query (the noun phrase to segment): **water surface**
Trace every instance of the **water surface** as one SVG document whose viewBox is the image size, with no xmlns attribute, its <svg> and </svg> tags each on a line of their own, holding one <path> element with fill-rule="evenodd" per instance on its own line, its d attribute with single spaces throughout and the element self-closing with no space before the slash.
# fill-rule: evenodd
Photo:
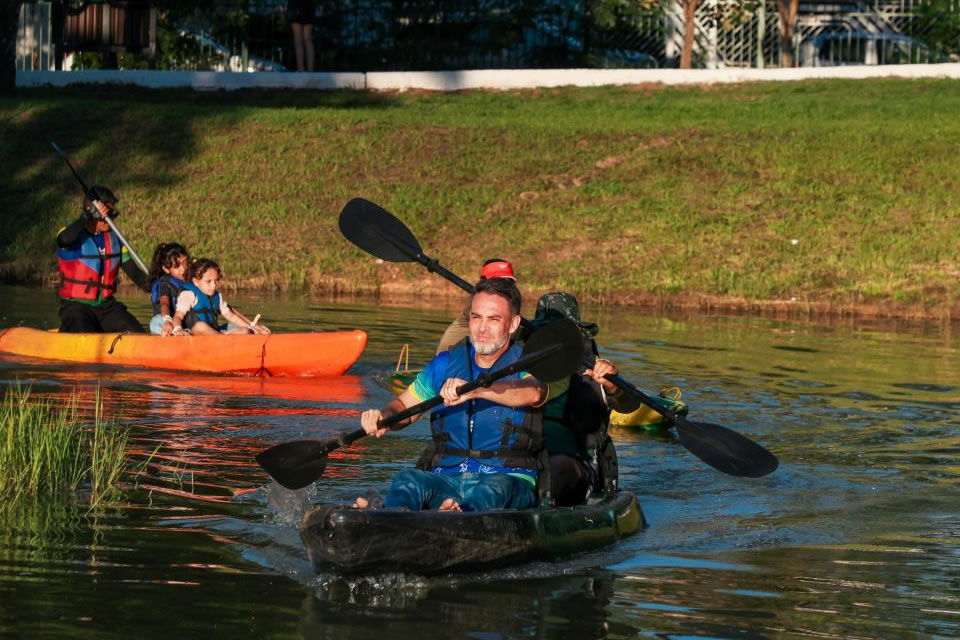
<svg viewBox="0 0 960 640">
<path fill-rule="evenodd" d="M 317 380 L 262 380 L 31 362 L 0 356 L 0 384 L 29 383 L 37 394 L 64 398 L 80 392 L 83 407 L 92 408 L 94 387 L 101 386 L 108 416 L 132 428 L 133 459 L 150 461 L 138 477 L 130 476 L 124 503 L 89 515 L 70 505 L 42 502 L 7 511 L 0 526 L 0 637 L 136 637 L 480 638 L 950 638 L 960 636 L 960 502 L 957 498 L 960 444 L 960 347 L 955 326 L 778 320 L 738 317 L 643 315 L 635 310 L 585 307 L 584 316 L 601 324 L 600 350 L 620 365 L 623 376 L 649 392 L 676 384 L 691 407 L 690 418 L 726 425 L 755 439 L 779 455 L 782 467 L 766 479 L 733 478 L 716 472 L 685 451 L 673 435 L 616 430 L 622 485 L 637 492 L 651 527 L 613 547 L 556 562 L 532 563 L 506 570 L 432 578 L 386 575 L 347 580 L 313 570 L 296 533 L 304 498 L 314 502 L 344 502 L 361 493 L 385 490 L 393 473 L 410 465 L 428 436 L 424 422 L 380 440 L 363 440 L 333 456 L 322 480 L 299 494 L 278 490 L 252 460 L 259 450 L 290 439 L 327 437 L 357 427 L 361 409 L 385 404 L 391 396 L 380 382 L 394 367 L 402 344 L 410 344 L 412 367 L 424 364 L 455 309 L 408 308 L 374 303 L 233 295 L 243 311 L 280 331 L 323 331 L 362 327 L 370 333 L 368 348 L 346 377 Z M 0 286 L 0 326 L 57 327 L 55 295 L 50 291 Z M 130 308 L 146 319 L 147 304 L 126 297 Z"/>
</svg>

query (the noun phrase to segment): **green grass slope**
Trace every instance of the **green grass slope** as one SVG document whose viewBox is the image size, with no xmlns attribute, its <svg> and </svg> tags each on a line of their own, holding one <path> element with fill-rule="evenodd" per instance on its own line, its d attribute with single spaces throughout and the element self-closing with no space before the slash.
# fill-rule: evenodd
<svg viewBox="0 0 960 640">
<path fill-rule="evenodd" d="M 422 292 L 425 283 L 439 293 L 457 290 L 413 265 L 379 265 L 339 236 L 336 217 L 346 200 L 360 195 L 392 211 L 412 229 L 428 254 L 470 280 L 485 257 L 512 259 L 526 290 L 563 288 L 600 301 L 960 317 L 960 84 L 954 81 L 885 79 L 864 81 L 834 80 L 676 88 L 647 86 L 462 93 L 263 92 L 213 93 L 107 88 L 26 91 L 0 101 L 0 212 L 0 275 L 8 281 L 55 280 L 54 235 L 79 212 L 80 188 L 46 141 L 54 140 L 68 152 L 87 182 L 107 184 L 120 196 L 118 224 L 146 261 L 157 241 L 183 241 L 195 256 L 219 259 L 229 286 L 332 291 Z"/>
</svg>

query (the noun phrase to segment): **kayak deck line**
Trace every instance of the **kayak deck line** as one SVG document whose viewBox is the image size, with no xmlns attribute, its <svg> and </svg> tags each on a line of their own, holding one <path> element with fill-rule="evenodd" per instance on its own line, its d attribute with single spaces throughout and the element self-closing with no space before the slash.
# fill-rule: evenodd
<svg viewBox="0 0 960 640">
<path fill-rule="evenodd" d="M 48 360 L 93 364 L 100 364 L 265 377 L 282 376 L 315 377 L 341 375 L 359 358 L 367 342 L 367 334 L 360 330 L 329 332 L 256 334 L 163 338 L 146 334 L 124 333 L 95 334 L 91 333 L 68 334 L 15 326 L 0 332 L 0 352 Z"/>
<path fill-rule="evenodd" d="M 615 495 L 591 499 L 587 504 L 574 507 L 540 507 L 523 510 L 494 510 L 477 512 L 415 511 L 392 509 L 354 509 L 344 505 L 320 505 L 306 512 L 300 528 L 301 538 L 316 569 L 346 574 L 381 573 L 391 571 L 426 575 L 455 571 L 488 569 L 535 560 L 550 560 L 575 553 L 608 546 L 649 526 L 633 492 L 622 491 Z"/>
<path fill-rule="evenodd" d="M 261 362 L 260 366 L 254 376 L 263 376 L 264 372 L 268 377 L 273 377 L 273 373 L 268 369 L 266 367 L 266 346 L 269 339 L 269 334 L 267 340 L 262 344 L 261 351 Z"/>
</svg>

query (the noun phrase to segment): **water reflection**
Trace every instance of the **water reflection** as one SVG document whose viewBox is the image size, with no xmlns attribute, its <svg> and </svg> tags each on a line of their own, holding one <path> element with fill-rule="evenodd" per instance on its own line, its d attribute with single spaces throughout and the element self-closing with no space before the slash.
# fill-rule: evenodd
<svg viewBox="0 0 960 640">
<path fill-rule="evenodd" d="M 428 637 L 449 629 L 469 630 L 466 636 L 478 638 L 534 637 L 539 638 L 566 637 L 601 638 L 610 635 L 633 635 L 633 628 L 608 620 L 608 609 L 615 593 L 613 575 L 599 573 L 595 576 L 577 576 L 473 583 L 467 586 L 425 586 L 409 583 L 399 577 L 389 590 L 382 584 L 358 588 L 343 584 L 326 585 L 326 598 L 305 597 L 298 630 L 304 638 L 381 638 L 399 623 L 410 637 Z"/>
<path fill-rule="evenodd" d="M 960 345 L 952 327 L 939 325 L 796 321 L 741 317 L 645 316 L 633 310 L 584 307 L 583 316 L 601 325 L 600 344 L 629 380 L 646 390 L 679 385 L 693 420 L 719 423 L 748 435 L 776 453 L 783 466 L 767 479 L 751 480 L 720 475 L 685 451 L 672 431 L 616 430 L 622 482 L 638 493 L 652 527 L 612 548 L 551 563 L 537 563 L 499 572 L 427 580 L 384 576 L 349 582 L 314 573 L 295 529 L 305 502 L 348 502 L 361 493 L 384 489 L 392 476 L 415 460 L 428 436 L 423 422 L 381 440 L 363 440 L 332 455 L 323 478 L 299 497 L 277 493 L 252 457 L 272 444 L 355 429 L 361 409 L 384 404 L 392 395 L 377 381 L 394 368 L 401 345 L 410 344 L 412 368 L 429 360 L 437 337 L 455 311 L 303 298 L 265 298 L 242 302 L 270 310 L 272 329 L 291 331 L 365 328 L 370 335 L 367 351 L 346 377 L 322 381 L 245 379 L 25 363 L 0 356 L 0 387 L 25 381 L 39 394 L 63 398 L 80 388 L 89 411 L 93 388 L 100 384 L 109 415 L 133 428 L 134 460 L 147 463 L 141 475 L 128 477 L 128 500 L 92 524 L 67 511 L 53 513 L 40 528 L 41 515 L 12 517 L 3 524 L 3 568 L 0 574 L 0 635 L 96 636 L 123 628 L 143 637 L 218 635 L 354 638 L 429 635 L 477 637 L 948 638 L 960 635 L 958 478 Z M 0 298 L 14 301 L 32 327 L 56 316 L 55 301 L 18 288 L 0 287 Z"/>
</svg>

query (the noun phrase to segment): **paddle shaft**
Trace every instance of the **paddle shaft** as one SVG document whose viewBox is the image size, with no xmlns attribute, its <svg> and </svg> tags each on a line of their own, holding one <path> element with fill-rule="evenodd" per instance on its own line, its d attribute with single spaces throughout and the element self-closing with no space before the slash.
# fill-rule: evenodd
<svg viewBox="0 0 960 640">
<path fill-rule="evenodd" d="M 61 156 L 81 186 L 88 200 L 95 204 L 98 200 L 95 193 L 90 189 L 75 169 L 65 152 L 55 143 L 51 141 L 51 144 L 56 153 Z M 102 216 L 108 225 L 117 236 L 123 245 L 127 247 L 130 254 L 136 264 L 145 274 L 149 274 L 149 270 L 145 264 L 111 219 L 110 216 Z"/>
<path fill-rule="evenodd" d="M 427 268 L 428 272 L 436 273 L 450 282 L 459 287 L 471 295 L 475 293 L 475 287 L 466 281 L 444 267 L 440 265 L 439 261 L 425 255 L 419 250 L 400 239 L 394 238 L 389 238 L 385 235 L 381 234 L 385 239 L 402 252 L 409 256 L 414 261 L 418 262 Z M 533 330 L 533 326 L 531 322 L 521 316 L 521 324 L 524 328 Z"/>
<path fill-rule="evenodd" d="M 653 399 L 648 396 L 632 384 L 617 374 L 610 373 L 603 376 L 608 380 L 614 384 L 620 389 L 634 396 L 646 405 L 662 415 L 673 424 L 684 427 L 690 427 L 689 423 L 682 417 L 667 408 L 655 403 Z"/>
<path fill-rule="evenodd" d="M 441 265 L 438 260 L 426 256 L 410 230 L 395 216 L 378 205 L 361 198 L 355 198 L 346 204 L 341 212 L 339 225 L 343 235 L 361 249 L 383 260 L 394 262 L 417 262 L 426 267 L 429 272 L 435 273 L 472 295 L 475 291 L 474 286 Z M 533 327 L 529 321 L 521 317 L 521 325 L 532 331 Z M 385 246 L 393 249 L 384 251 Z"/>
<path fill-rule="evenodd" d="M 439 264 L 437 260 L 430 258 L 422 253 L 420 249 L 411 245 L 400 238 L 390 237 L 382 232 L 378 227 L 370 227 L 380 236 L 407 256 L 413 261 L 418 262 L 427 268 L 428 272 L 435 272 L 470 294 L 474 294 L 474 287 L 469 283 Z"/>
<path fill-rule="evenodd" d="M 457 388 L 457 394 L 461 395 L 482 387 L 487 387 L 497 380 L 509 375 L 523 371 L 532 364 L 545 358 L 563 349 L 563 344 L 552 344 L 538 351 L 521 357 L 509 365 L 494 372 L 485 372 L 480 374 L 476 380 L 464 384 Z M 390 426 L 405 419 L 415 416 L 443 402 L 443 398 L 439 395 L 435 397 L 396 413 L 380 421 L 379 426 Z"/>
<path fill-rule="evenodd" d="M 145 264 L 130 244 L 125 238 L 110 217 L 107 216 L 103 218 L 120 240 L 123 245 L 127 247 L 131 256 L 136 264 L 145 274 L 149 274 L 149 270 Z"/>
<path fill-rule="evenodd" d="M 252 321 L 246 316 L 238 311 L 234 306 L 228 305 L 231 311 L 241 318 L 243 320 L 248 323 L 251 329 L 255 328 L 258 322 L 262 315 L 258 313 Z"/>
<path fill-rule="evenodd" d="M 457 394 L 461 395 L 482 387 L 487 387 L 495 381 L 504 377 L 524 370 L 533 363 L 549 356 L 561 350 L 564 345 L 554 344 L 518 359 L 511 364 L 494 372 L 486 372 L 479 375 L 476 380 L 464 384 L 457 388 Z M 439 395 L 407 408 L 382 419 L 378 423 L 379 427 L 389 427 L 409 418 L 414 417 L 442 403 L 444 399 Z M 325 454 L 340 447 L 348 445 L 368 434 L 363 428 L 346 434 L 341 434 L 338 438 L 329 441 L 325 447 Z"/>
<path fill-rule="evenodd" d="M 408 254 L 416 261 L 420 263 L 427 268 L 428 272 L 436 273 L 462 289 L 472 296 L 475 292 L 475 287 L 447 269 L 441 266 L 437 260 L 424 255 L 421 251 L 416 251 L 415 254 Z M 405 253 L 412 248 L 401 240 L 391 241 L 399 249 Z M 525 318 L 521 316 L 521 324 L 524 328 L 532 330 L 533 326 L 531 322 Z"/>
</svg>

